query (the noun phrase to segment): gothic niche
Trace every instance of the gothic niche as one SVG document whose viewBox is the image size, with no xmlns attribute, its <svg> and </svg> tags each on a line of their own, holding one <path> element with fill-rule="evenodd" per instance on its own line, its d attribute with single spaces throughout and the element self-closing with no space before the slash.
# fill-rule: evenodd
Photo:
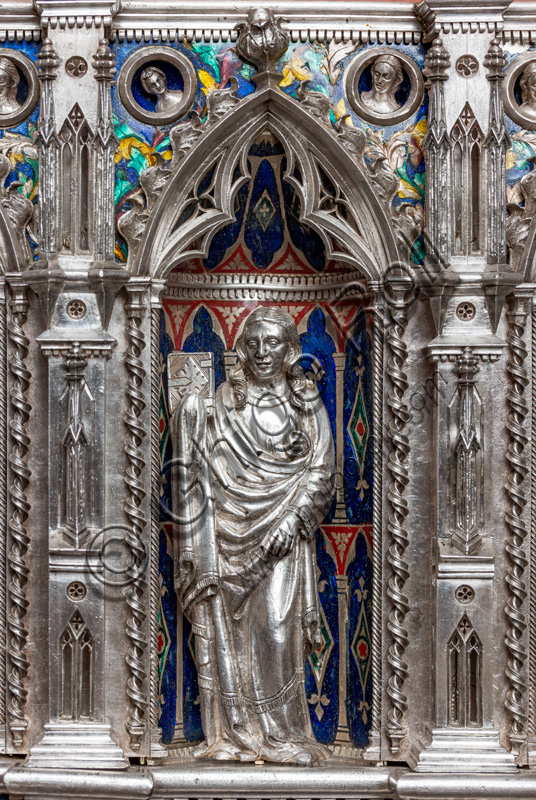
<svg viewBox="0 0 536 800">
<path fill-rule="evenodd" d="M 92 721 L 94 713 L 93 708 L 94 680 L 94 642 L 90 632 L 78 609 L 76 609 L 69 620 L 60 639 L 61 667 L 60 715 L 62 720 L 79 721 Z"/>
<path fill-rule="evenodd" d="M 88 253 L 91 247 L 90 182 L 93 134 L 78 104 L 75 103 L 60 131 L 60 146 L 62 170 L 62 251 L 74 253 Z"/>
<path fill-rule="evenodd" d="M 482 703 L 481 670 L 482 644 L 468 617 L 464 614 L 448 642 L 448 675 L 449 695 L 448 722 L 449 726 L 464 727 L 480 727 L 482 723 Z"/>
<path fill-rule="evenodd" d="M 174 755 L 203 754 L 199 745 L 207 733 L 202 727 L 202 691 L 211 681 L 199 667 L 207 646 L 207 629 L 202 620 L 192 624 L 178 607 L 176 590 L 178 530 L 177 487 L 172 465 L 177 456 L 173 411 L 185 387 L 204 396 L 209 407 L 215 391 L 237 371 L 236 345 L 252 312 L 263 315 L 262 309 L 280 309 L 298 336 L 302 352 L 299 365 L 321 399 L 334 456 L 330 486 L 331 499 L 318 518 L 300 522 L 311 541 L 311 557 L 316 561 L 311 588 L 319 604 L 314 646 L 298 657 L 298 689 L 317 752 L 327 754 L 326 746 L 338 753 L 368 744 L 372 706 L 371 643 L 372 612 L 371 567 L 373 478 L 372 474 L 372 318 L 362 276 L 351 266 L 329 258 L 325 238 L 301 220 L 301 199 L 288 175 L 285 148 L 274 134 L 265 130 L 250 146 L 247 157 L 248 175 L 235 197 L 234 220 L 214 234 L 206 258 L 193 258 L 171 273 L 164 293 L 160 327 L 161 375 L 160 400 L 161 467 L 160 540 L 161 606 L 159 616 L 159 723 L 165 743 L 182 746 Z M 360 226 L 339 200 L 330 176 L 318 169 L 322 208 L 346 215 L 354 231 Z M 209 173 L 197 193 L 198 200 L 184 207 L 179 225 L 210 202 L 213 178 Z M 298 459 L 305 443 L 297 436 L 292 444 Z M 282 704 L 293 688 L 284 686 L 286 694 L 273 699 Z M 254 656 L 263 662 L 262 642 L 258 643 Z"/>
<path fill-rule="evenodd" d="M 467 102 L 451 132 L 452 148 L 451 152 L 454 195 L 453 220 L 453 255 L 468 255 L 482 253 L 482 237 L 485 233 L 479 227 L 481 196 L 481 152 L 483 141 L 483 134 L 469 104 Z"/>
</svg>

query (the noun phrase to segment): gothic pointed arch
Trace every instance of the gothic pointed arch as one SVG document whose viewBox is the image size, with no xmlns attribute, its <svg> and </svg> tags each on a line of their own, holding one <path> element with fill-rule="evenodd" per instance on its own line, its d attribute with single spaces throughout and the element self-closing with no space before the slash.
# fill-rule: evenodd
<svg viewBox="0 0 536 800">
<path fill-rule="evenodd" d="M 283 144 L 287 159 L 286 178 L 299 195 L 301 219 L 323 238 L 328 257 L 344 262 L 358 270 L 369 279 L 379 279 L 389 263 L 397 259 L 396 240 L 388 217 L 367 178 L 366 171 L 338 141 L 336 136 L 315 117 L 282 92 L 270 87 L 238 103 L 235 109 L 220 119 L 198 140 L 171 175 L 148 217 L 143 237 L 131 268 L 135 275 L 148 274 L 160 280 L 181 263 L 194 257 L 205 257 L 212 238 L 218 230 L 233 220 L 235 197 L 240 188 L 249 178 L 247 156 L 250 145 L 264 129 L 271 131 Z"/>
</svg>

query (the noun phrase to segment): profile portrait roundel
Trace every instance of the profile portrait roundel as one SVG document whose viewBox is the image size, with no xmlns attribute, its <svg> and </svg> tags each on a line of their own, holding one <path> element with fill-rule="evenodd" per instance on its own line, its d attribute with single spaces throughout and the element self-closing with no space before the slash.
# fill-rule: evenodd
<svg viewBox="0 0 536 800">
<path fill-rule="evenodd" d="M 358 54 L 351 62 L 346 72 L 345 83 L 346 95 L 350 106 L 361 119 L 379 126 L 394 125 L 404 121 L 413 115 L 421 104 L 424 93 L 424 84 L 419 67 L 411 58 L 401 51 L 386 47 L 368 49 Z"/>
<path fill-rule="evenodd" d="M 31 60 L 18 51 L 8 48 L 0 48 L 0 128 L 6 128 L 13 127 L 24 121 L 33 111 L 39 99 L 39 83 L 36 69 Z"/>
<path fill-rule="evenodd" d="M 126 59 L 119 76 L 118 85 L 121 101 L 130 114 L 139 121 L 152 125 L 164 125 L 176 122 L 190 110 L 195 97 L 197 81 L 194 67 L 183 54 L 168 46 L 153 46 L 136 51 Z"/>
<path fill-rule="evenodd" d="M 524 129 L 536 130 L 536 54 L 533 50 L 514 59 L 505 71 L 505 78 L 503 82 L 503 99 L 506 113 L 513 121 Z"/>
</svg>

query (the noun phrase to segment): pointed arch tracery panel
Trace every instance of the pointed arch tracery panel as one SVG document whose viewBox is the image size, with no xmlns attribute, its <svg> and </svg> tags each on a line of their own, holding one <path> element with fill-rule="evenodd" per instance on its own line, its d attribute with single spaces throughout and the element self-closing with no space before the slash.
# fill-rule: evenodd
<svg viewBox="0 0 536 800">
<path fill-rule="evenodd" d="M 150 267 L 153 276 L 161 278 L 176 266 L 197 257 L 206 257 L 212 240 L 222 228 L 234 221 L 241 188 L 251 177 L 252 164 L 247 157 L 252 144 L 262 131 L 269 131 L 281 142 L 286 158 L 286 180 L 298 197 L 300 218 L 323 239 L 329 257 L 346 263 L 371 278 L 378 278 L 390 262 L 397 259 L 397 249 L 390 223 L 365 174 L 364 168 L 339 144 L 334 136 L 296 102 L 272 89 L 267 89 L 241 102 L 237 108 L 214 125 L 178 165 L 151 211 L 133 267 L 138 275 Z"/>
</svg>

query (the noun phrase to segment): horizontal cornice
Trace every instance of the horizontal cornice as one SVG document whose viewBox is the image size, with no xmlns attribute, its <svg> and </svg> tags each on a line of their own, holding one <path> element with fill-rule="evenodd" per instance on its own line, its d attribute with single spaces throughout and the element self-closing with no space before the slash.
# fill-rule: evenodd
<svg viewBox="0 0 536 800">
<path fill-rule="evenodd" d="M 179 5 L 168 0 L 123 0 L 121 11 L 116 16 L 114 25 L 118 38 L 134 39 L 149 38 L 154 31 L 171 38 L 235 40 L 234 26 L 239 22 L 243 21 L 251 7 L 268 7 L 284 18 L 293 41 L 310 39 L 325 40 L 368 40 L 392 42 L 412 41 L 420 39 L 421 27 L 415 16 L 412 2 L 373 2 L 334 0 L 281 0 L 269 3 L 258 0 L 237 0 L 231 3 L 214 0 L 185 0 Z"/>
<path fill-rule="evenodd" d="M 417 41 L 421 38 L 421 24 L 415 16 L 413 2 L 377 0 L 280 0 L 271 3 L 260 0 L 184 0 L 179 4 L 176 0 L 122 0 L 112 22 L 112 36 L 121 40 L 147 41 L 151 38 L 228 41 L 236 38 L 235 25 L 244 19 L 251 7 L 269 7 L 284 18 L 293 41 L 313 40 L 394 43 Z M 504 38 L 528 43 L 536 39 L 536 3 L 532 0 L 515 0 L 508 6 L 508 0 L 455 0 L 430 0 L 440 27 L 447 26 L 451 31 L 474 32 L 503 29 Z M 49 29 L 90 27 L 103 22 L 108 25 L 110 20 L 99 14 L 99 0 L 67 0 L 37 4 L 29 0 L 0 0 L 0 40 L 39 40 L 42 25 L 47 25 Z M 42 21 L 35 5 L 48 6 Z M 59 13 L 50 13 L 54 4 Z"/>
</svg>

